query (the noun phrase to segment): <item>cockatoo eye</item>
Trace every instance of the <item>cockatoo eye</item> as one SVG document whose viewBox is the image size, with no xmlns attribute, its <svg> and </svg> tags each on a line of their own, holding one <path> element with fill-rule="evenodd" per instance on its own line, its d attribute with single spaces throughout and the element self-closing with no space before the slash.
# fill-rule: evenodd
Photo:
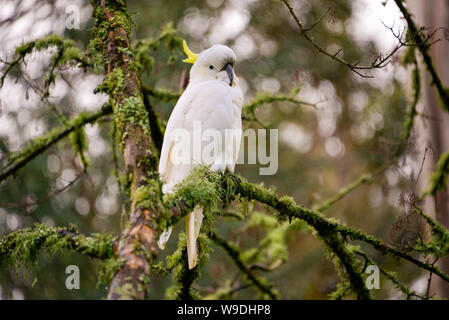
<svg viewBox="0 0 449 320">
<path fill-rule="evenodd" d="M 211 65 L 210 64 L 209 69 L 213 70 L 211 69 L 214 69 L 214 67 L 215 66 Z"/>
</svg>

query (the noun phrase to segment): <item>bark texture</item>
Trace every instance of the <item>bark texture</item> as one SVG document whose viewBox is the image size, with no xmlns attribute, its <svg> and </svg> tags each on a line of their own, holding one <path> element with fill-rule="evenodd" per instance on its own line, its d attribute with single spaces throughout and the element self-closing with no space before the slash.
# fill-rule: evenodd
<svg viewBox="0 0 449 320">
<path fill-rule="evenodd" d="M 155 233 L 152 222 L 154 217 L 160 209 L 158 205 L 160 196 L 157 175 L 157 159 L 156 150 L 149 133 L 150 126 L 147 112 L 144 105 L 142 93 L 131 50 L 130 39 L 130 29 L 131 21 L 124 1 L 114 0 L 97 0 L 92 2 L 94 7 L 95 31 L 94 39 L 97 49 L 105 55 L 105 63 L 106 79 L 103 85 L 103 90 L 109 94 L 114 114 L 114 121 L 117 131 L 117 138 L 122 150 L 125 167 L 128 191 L 131 201 L 128 224 L 121 234 L 116 247 L 117 258 L 122 264 L 113 277 L 108 294 L 108 299 L 145 299 L 152 253 L 156 250 L 154 245 Z M 151 194 L 144 195 L 154 197 L 154 201 L 148 201 L 142 202 L 142 190 L 151 189 Z"/>
</svg>

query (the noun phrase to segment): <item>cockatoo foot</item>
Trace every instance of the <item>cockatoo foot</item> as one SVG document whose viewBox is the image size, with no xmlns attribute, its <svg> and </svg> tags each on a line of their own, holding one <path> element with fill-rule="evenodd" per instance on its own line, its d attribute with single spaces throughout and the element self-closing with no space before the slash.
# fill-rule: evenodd
<svg viewBox="0 0 449 320">
<path fill-rule="evenodd" d="M 235 194 L 238 194 L 240 192 L 241 180 L 238 176 L 231 174 L 231 176 L 234 180 L 237 186 L 235 192 Z"/>
</svg>

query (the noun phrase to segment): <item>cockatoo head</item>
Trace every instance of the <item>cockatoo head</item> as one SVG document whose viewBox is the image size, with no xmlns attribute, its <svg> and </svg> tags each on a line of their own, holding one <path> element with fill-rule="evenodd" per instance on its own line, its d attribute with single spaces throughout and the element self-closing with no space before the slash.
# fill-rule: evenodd
<svg viewBox="0 0 449 320">
<path fill-rule="evenodd" d="M 189 63 L 194 63 L 190 71 L 190 81 L 193 82 L 204 81 L 216 79 L 224 81 L 231 86 L 235 83 L 234 79 L 235 77 L 233 69 L 236 60 L 236 56 L 232 49 L 224 45 L 215 45 L 205 50 L 198 54 L 193 53 L 188 47 L 185 41 L 183 41 L 184 50 L 188 57 L 182 61 Z"/>
</svg>

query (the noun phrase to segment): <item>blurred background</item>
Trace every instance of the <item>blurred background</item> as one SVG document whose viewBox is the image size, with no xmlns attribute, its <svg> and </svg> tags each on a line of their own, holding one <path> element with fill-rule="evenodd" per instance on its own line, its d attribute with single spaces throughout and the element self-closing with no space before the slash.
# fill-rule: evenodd
<svg viewBox="0 0 449 320">
<path fill-rule="evenodd" d="M 300 84 L 299 99 L 317 104 L 315 108 L 283 102 L 263 106 L 257 110 L 257 116 L 271 128 L 279 128 L 279 170 L 274 176 L 259 176 L 259 165 L 239 165 L 236 170 L 250 181 L 277 186 L 277 193 L 291 195 L 299 203 L 310 207 L 332 195 L 364 173 L 372 172 L 390 159 L 399 146 L 402 124 L 411 101 L 411 69 L 400 65 L 401 49 L 384 69 L 367 71 L 373 78 L 360 77 L 344 66 L 319 53 L 303 38 L 284 4 L 273 0 L 141 1 L 127 1 L 134 20 L 133 40 L 156 36 L 164 25 L 171 22 L 195 53 L 215 44 L 226 44 L 234 50 L 238 60 L 236 69 L 247 103 L 259 92 L 288 93 Z M 0 236 L 37 222 L 59 226 L 76 223 L 84 234 L 106 231 L 118 234 L 124 197 L 112 173 L 114 166 L 111 160 L 111 123 L 106 120 L 86 127 L 92 164 L 85 175 L 67 139 L 34 160 L 14 177 L 0 185 Z M 449 149 L 447 116 L 440 113 L 438 103 L 423 70 L 423 97 L 418 107 L 417 128 L 405 155 L 376 178 L 374 183 L 361 187 L 325 213 L 340 221 L 395 243 L 415 230 L 411 223 L 399 231 L 395 227 L 404 217 L 405 212 L 400 200 L 403 195 L 413 190 L 426 147 L 433 150 L 428 155 L 419 186 L 423 190 L 440 151 Z M 27 56 L 21 71 L 8 75 L 0 92 L 0 162 L 11 152 L 20 150 L 27 142 L 60 124 L 54 109 L 71 118 L 81 111 L 96 111 L 108 98 L 92 92 L 102 80 L 102 76 L 71 67 L 61 70 L 46 102 L 41 101 L 39 93 L 52 53 L 51 49 Z M 398 42 L 387 26 L 396 31 L 404 31 L 404 21 L 393 1 L 353 0 L 291 0 L 294 10 L 307 27 L 330 8 L 329 12 L 312 32 L 315 40 L 330 52 L 337 52 L 348 61 L 368 64 L 380 53 L 388 53 Z M 89 44 L 89 29 L 92 25 L 90 2 L 81 0 L 0 0 L 0 69 L 13 57 L 13 48 L 25 42 L 53 33 L 71 38 L 83 49 Z M 0 269 L 0 299 L 100 299 L 106 296 L 105 288 L 97 283 L 97 262 L 76 253 L 52 257 L 41 254 L 36 284 L 32 285 L 34 276 L 24 277 L 12 269 Z M 287 233 L 288 261 L 266 277 L 276 285 L 283 299 L 326 299 L 336 286 L 338 277 L 321 244 L 309 233 L 300 230 Z M 155 63 L 151 71 L 142 74 L 142 81 L 150 86 L 178 91 L 182 72 L 190 67 L 181 61 L 182 53 L 178 52 L 176 61 L 167 63 L 170 53 L 162 48 L 155 52 Z M 209 262 L 195 286 L 203 294 L 211 292 L 236 275 L 237 269 L 222 249 L 214 247 Z M 426 1 L 407 1 L 419 24 L 433 28 L 448 27 L 449 4 L 445 1 L 432 0 L 433 7 L 425 6 Z M 426 289 L 428 275 L 410 265 L 378 256 L 368 249 L 376 261 L 421 293 Z M 257 227 L 240 230 L 240 223 L 217 217 L 216 228 L 223 237 L 237 241 L 243 246 L 256 243 L 265 231 Z M 442 34 L 436 34 L 443 39 L 432 48 L 434 58 L 444 83 L 449 83 L 448 49 L 447 41 Z M 65 286 L 65 267 L 71 264 L 79 265 L 81 274 L 81 290 L 68 290 Z M 153 275 L 149 299 L 162 298 L 173 280 Z M 376 299 L 401 298 L 385 279 L 381 277 L 381 289 L 372 293 Z M 80 29 L 66 29 L 67 9 L 70 5 L 80 9 Z M 155 109 L 167 120 L 174 103 L 154 101 Z M 250 288 L 238 292 L 236 298 L 255 298 L 255 291 Z M 175 250 L 177 237 L 175 233 L 162 256 Z"/>
</svg>

